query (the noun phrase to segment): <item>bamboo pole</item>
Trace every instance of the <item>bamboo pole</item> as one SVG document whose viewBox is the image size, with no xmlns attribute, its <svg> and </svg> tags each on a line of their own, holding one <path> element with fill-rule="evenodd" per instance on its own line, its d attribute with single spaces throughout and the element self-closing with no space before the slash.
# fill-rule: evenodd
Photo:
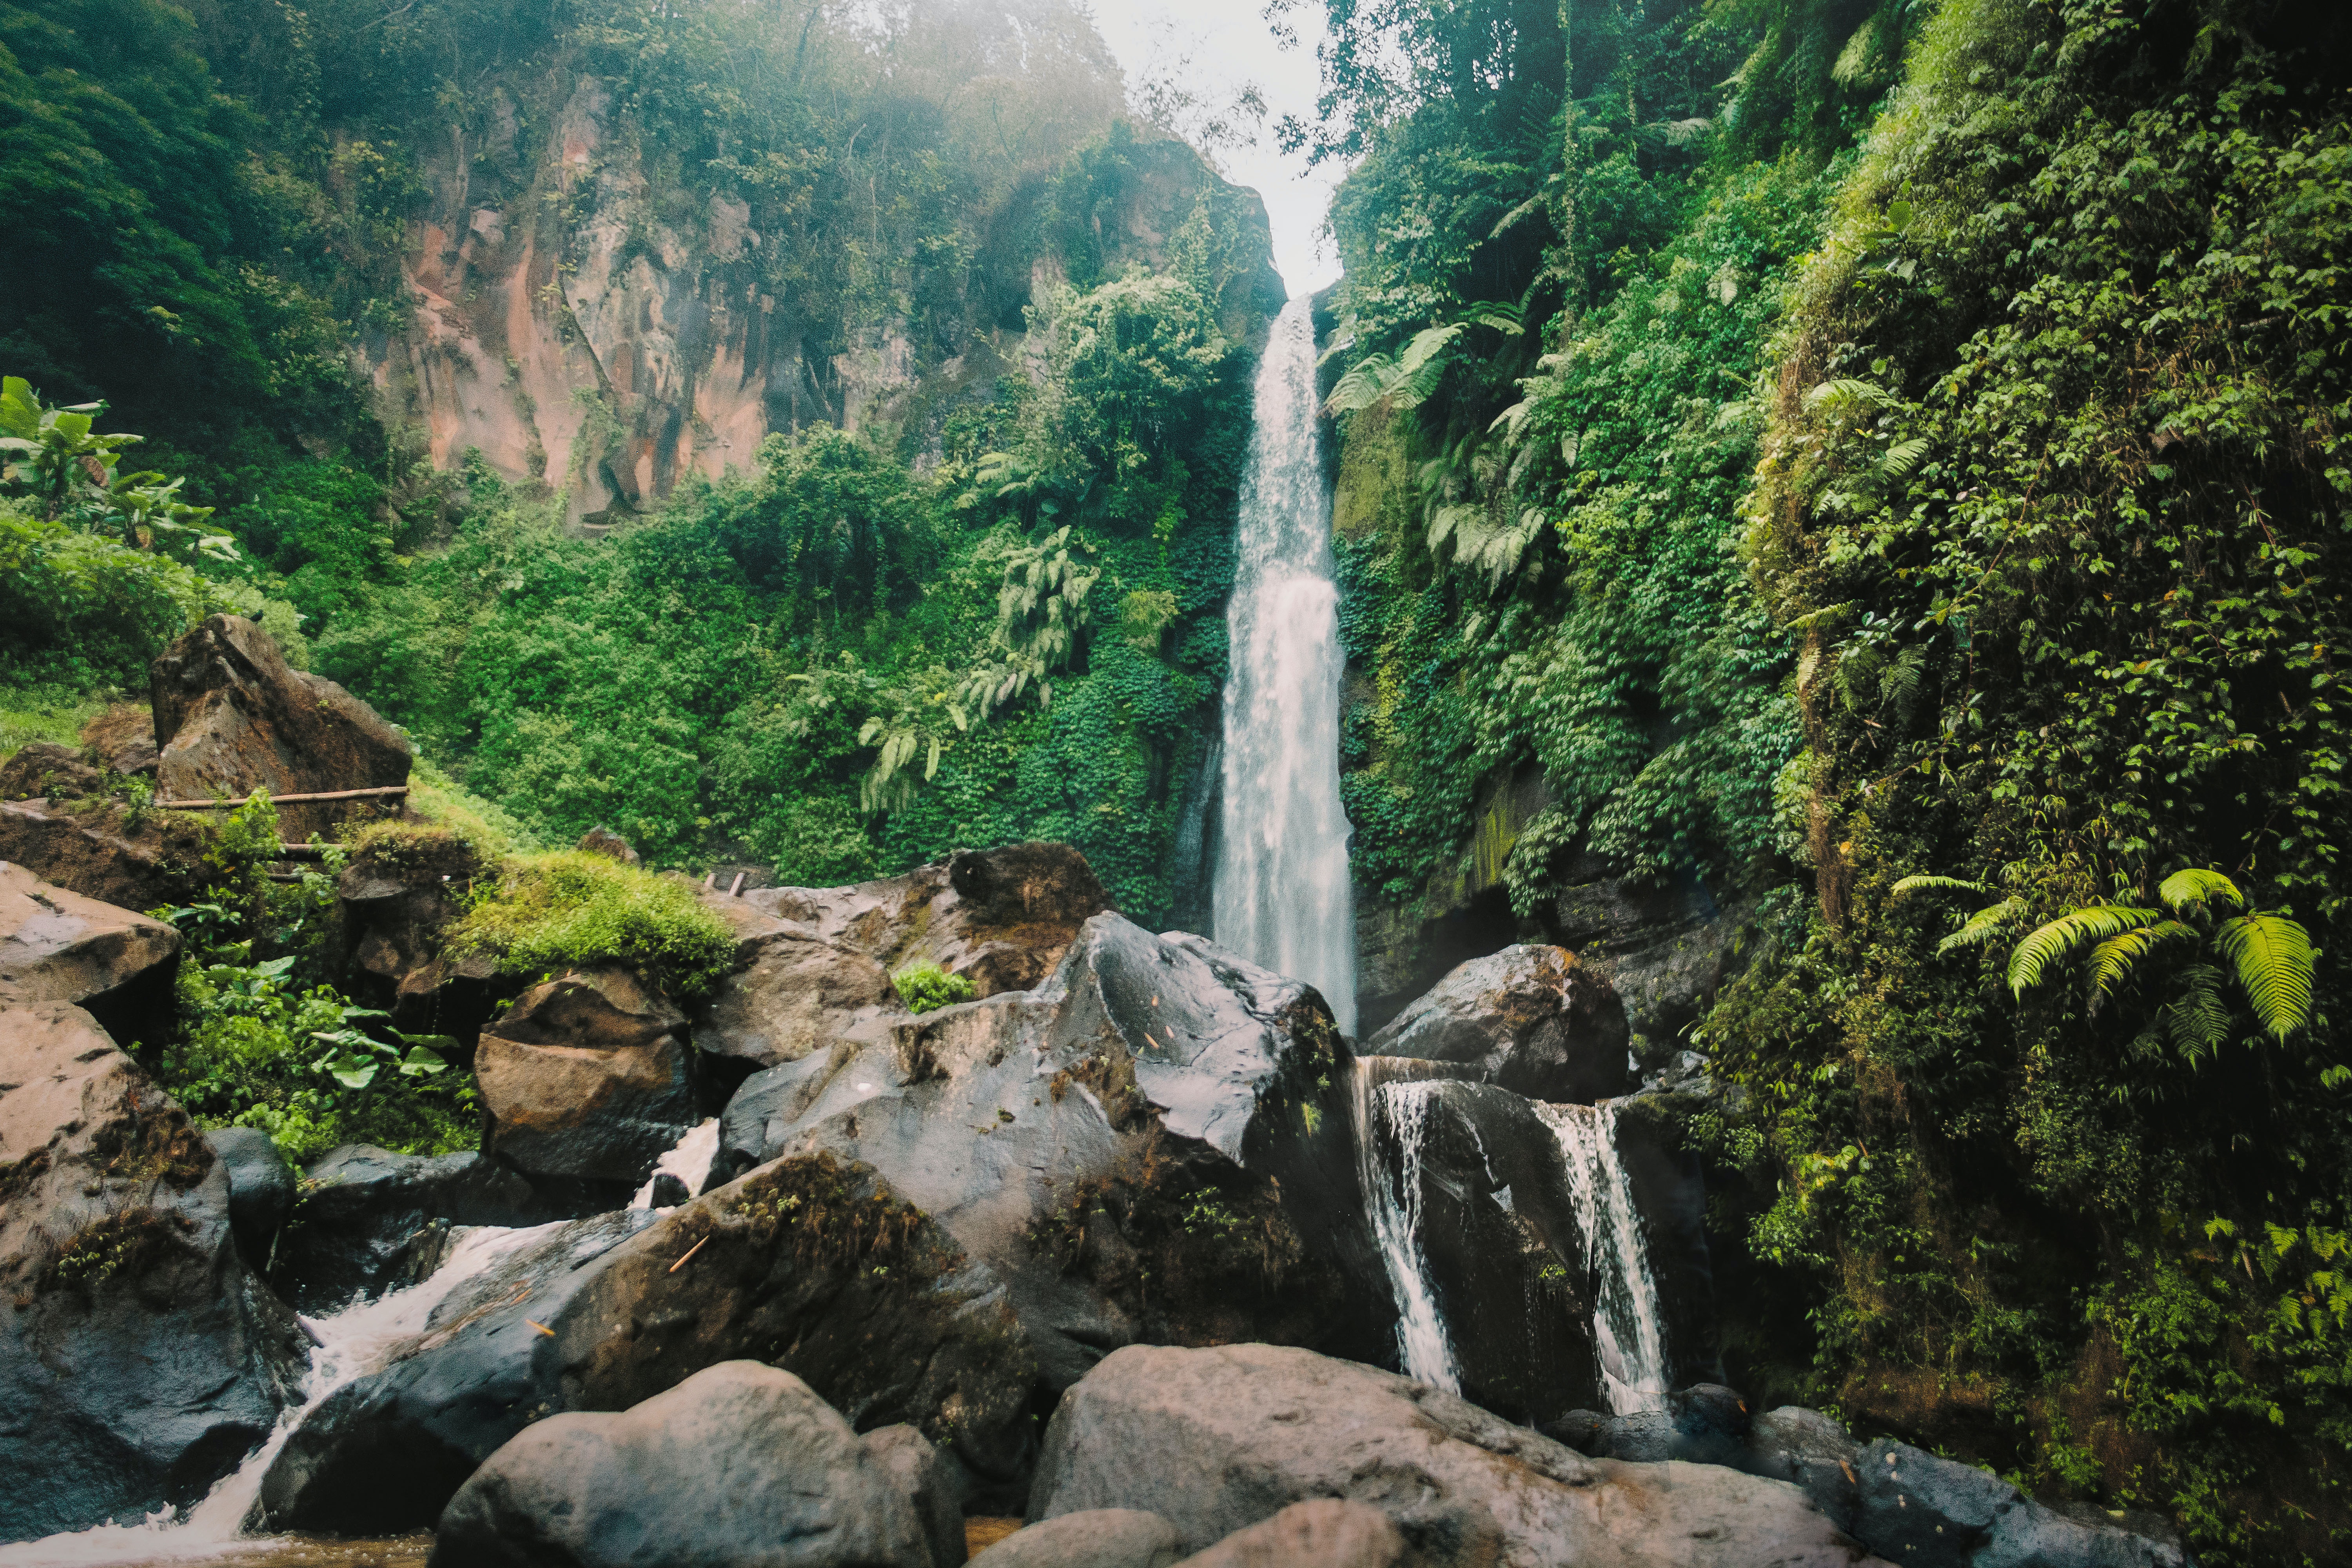
<svg viewBox="0 0 2352 1568">
<path fill-rule="evenodd" d="M 405 784 L 331 792 L 282 795 L 268 796 L 273 805 L 301 804 L 373 797 L 404 796 L 410 791 Z M 237 809 L 251 804 L 262 792 L 241 799 L 161 800 L 151 803 L 155 808 L 180 810 Z"/>
</svg>

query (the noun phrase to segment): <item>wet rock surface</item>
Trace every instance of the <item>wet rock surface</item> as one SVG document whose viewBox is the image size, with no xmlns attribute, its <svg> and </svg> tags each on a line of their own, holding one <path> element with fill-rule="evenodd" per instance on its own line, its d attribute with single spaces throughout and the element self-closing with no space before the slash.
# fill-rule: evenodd
<svg viewBox="0 0 2352 1568">
<path fill-rule="evenodd" d="M 256 1271 L 265 1270 L 278 1232 L 291 1215 L 298 1198 L 298 1179 L 266 1131 L 251 1128 L 227 1128 L 208 1131 L 205 1137 L 229 1180 L 229 1215 L 235 1240 L 241 1254 Z"/>
<path fill-rule="evenodd" d="M 259 1504 L 271 1528 L 371 1533 L 429 1523 L 479 1463 L 535 1420 L 567 1410 L 626 1410 L 717 1363 L 753 1357 L 793 1372 L 860 1430 L 911 1424 L 954 1462 L 966 1500 L 992 1486 L 1018 1485 L 1034 1442 L 1026 1408 L 1036 1366 L 999 1279 L 869 1170 L 822 1157 L 775 1163 L 674 1211 L 623 1211 L 551 1228 L 453 1292 L 435 1309 L 425 1331 L 383 1369 L 331 1394 L 290 1438 L 264 1478 Z"/>
<path fill-rule="evenodd" d="M 474 1226 L 525 1226 L 582 1216 L 605 1205 L 567 1192 L 543 1193 L 513 1170 L 472 1152 L 436 1156 L 398 1154 L 369 1145 L 346 1145 L 315 1160 L 299 1178 L 299 1212 L 277 1239 L 269 1282 L 299 1310 L 314 1315 L 420 1280 L 440 1265 L 452 1227 Z"/>
<path fill-rule="evenodd" d="M 20 1540 L 135 1516 L 200 1497 L 268 1435 L 298 1377 L 303 1345 L 293 1318 L 254 1277 L 233 1241 L 231 1174 L 181 1110 L 77 1007 L 53 1003 L 14 1005 L 0 1012 L 0 1539 Z"/>
<path fill-rule="evenodd" d="M 1486 1080 L 1533 1100 L 1586 1104 L 1628 1092 L 1635 1086 L 1627 1066 L 1628 1028 L 1623 1008 L 1607 980 L 1563 947 L 1519 944 L 1460 964 L 1360 1044 L 1361 1053 L 1477 1065 Z"/>
<path fill-rule="evenodd" d="M 649 1175 L 655 1162 L 701 1118 L 684 1016 L 625 969 L 605 967 L 571 973 L 526 990 L 479 1037 L 474 1062 L 486 1119 L 485 1152 L 529 1176 L 602 1185 L 616 1206 Z"/>
<path fill-rule="evenodd" d="M 406 742 L 372 709 L 332 681 L 291 668 L 269 636 L 243 616 L 215 615 L 173 644 L 150 669 L 154 732 L 161 740 L 158 792 L 166 798 L 239 797 L 262 787 L 278 795 L 405 784 L 411 763 Z M 290 844 L 330 830 L 343 821 L 382 814 L 379 803 L 358 799 L 279 807 L 280 834 Z"/>
<path fill-rule="evenodd" d="M 564 1413 L 538 1422 L 500 1447 L 464 1483 L 440 1518 L 432 1563 L 437 1568 L 617 1568 L 653 1562 L 697 1568 L 943 1568 L 911 1498 L 900 1489 L 894 1470 L 809 1386 L 789 1372 L 739 1360 L 704 1369 L 674 1388 L 619 1414 Z"/>
<path fill-rule="evenodd" d="M 468 1051 L 499 1000 L 514 995 L 518 984 L 501 979 L 492 955 L 450 952 L 446 940 L 446 928 L 459 916 L 461 900 L 488 869 L 474 847 L 446 829 L 418 824 L 404 824 L 372 834 L 337 881 L 350 958 L 359 987 L 372 1004 L 392 1012 L 394 1026 L 408 1032 L 449 1035 Z"/>
<path fill-rule="evenodd" d="M 43 881 L 24 867 L 0 861 L 0 1011 L 57 1002 L 82 1006 L 118 1040 L 132 1045 L 167 1021 L 182 939 L 172 926 Z"/>
<path fill-rule="evenodd" d="M 869 1163 L 1005 1279 L 1052 1389 L 1068 1385 L 1109 1350 L 1129 1342 L 1257 1340 L 1322 1344 L 1379 1354 L 1390 1312 L 1364 1218 L 1347 1130 L 1346 1061 L 1328 1012 L 1308 987 L 1249 965 L 1193 936 L 1156 937 L 1108 913 L 1087 921 L 1046 984 L 908 1019 L 745 1083 L 722 1126 L 721 1173 L 786 1153 L 824 1152 Z"/>
<path fill-rule="evenodd" d="M 1852 1565 L 1874 1562 L 1793 1487 L 1720 1468 L 1681 1464 L 1637 1466 L 1591 1459 L 1446 1394 L 1401 1377 L 1293 1348 L 1235 1344 L 1200 1350 L 1137 1346 L 1116 1352 L 1065 1395 L 1047 1429 L 1030 1508 L 1034 1519 L 1097 1508 L 1150 1506 L 1175 1525 L 1189 1550 L 1201 1551 L 1307 1500 L 1339 1499 L 1378 1508 L 1406 1541 L 1417 1563 L 1431 1564 L 1714 1564 Z"/>
</svg>

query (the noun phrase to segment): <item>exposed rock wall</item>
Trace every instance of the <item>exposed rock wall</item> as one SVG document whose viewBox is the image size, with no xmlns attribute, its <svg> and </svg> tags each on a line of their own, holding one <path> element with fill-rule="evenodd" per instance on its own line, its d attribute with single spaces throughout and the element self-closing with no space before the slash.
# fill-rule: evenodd
<svg viewBox="0 0 2352 1568">
<path fill-rule="evenodd" d="M 820 422 L 910 438 L 920 458 L 957 395 L 1023 369 L 1030 356 L 1023 310 L 1064 279 L 1064 262 L 1040 220 L 1051 171 L 1037 170 L 964 221 L 973 253 L 952 277 L 929 275 L 914 258 L 886 263 L 868 303 L 843 308 L 772 282 L 796 237 L 754 227 L 752 208 L 722 192 L 698 195 L 655 171 L 609 85 L 583 76 L 555 82 L 534 110 L 498 92 L 484 146 L 455 140 L 426 164 L 430 195 L 412 224 L 404 270 L 415 312 L 406 329 L 374 344 L 369 366 L 386 420 L 418 432 L 436 467 L 453 468 L 473 448 L 509 481 L 541 481 L 565 500 L 570 519 L 590 529 L 656 505 L 683 476 L 750 469 L 763 437 Z M 1132 146 L 1111 212 L 1093 219 L 1107 276 L 1131 263 L 1164 266 L 1176 232 L 1205 199 L 1241 216 L 1248 256 L 1219 300 L 1227 333 L 1249 339 L 1283 301 L 1259 198 L 1225 184 L 1188 145 L 1165 140 Z"/>
</svg>

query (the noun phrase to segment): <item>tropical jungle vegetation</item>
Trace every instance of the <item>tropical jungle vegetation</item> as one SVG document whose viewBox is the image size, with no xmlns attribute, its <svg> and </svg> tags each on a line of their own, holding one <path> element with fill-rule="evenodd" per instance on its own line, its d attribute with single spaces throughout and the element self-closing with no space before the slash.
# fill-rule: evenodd
<svg viewBox="0 0 2352 1568">
<path fill-rule="evenodd" d="M 1347 276 L 1324 304 L 1349 700 L 1341 753 L 1360 898 L 1423 915 L 1487 876 L 1526 933 L 1547 932 L 1577 879 L 1698 889 L 1741 924 L 1735 972 L 1686 1036 L 1738 1087 L 1682 1129 L 1707 1166 L 1732 1382 L 1994 1467 L 2043 1494 L 2175 1515 L 2209 1564 L 2338 1562 L 2352 1536 L 2352 1065 L 2343 1061 L 2344 646 L 2352 403 L 2352 14 L 2318 0 L 1276 0 L 1275 16 L 1324 25 L 1320 107 L 1280 134 L 1349 170 L 1330 217 Z M 716 940 L 633 873 L 547 848 L 606 824 L 660 867 L 751 862 L 807 885 L 891 873 L 965 843 L 1067 839 L 1146 924 L 1183 912 L 1173 847 L 1220 685 L 1250 353 L 1218 308 L 1242 256 L 1241 208 L 1205 201 L 1152 268 L 1108 267 L 1100 226 L 1139 154 L 1115 68 L 1063 0 L 791 13 L 615 1 L 0 1 L 0 202 L 14 282 L 0 308 L 0 747 L 66 737 L 203 614 L 237 609 L 409 730 L 442 820 L 501 864 L 468 919 L 514 968 L 616 952 L 693 986 Z M 928 423 L 778 432 L 727 478 L 693 478 L 607 538 L 583 537 L 548 485 L 465 458 L 443 470 L 375 395 L 370 356 L 412 320 L 402 265 L 429 147 L 467 145 L 541 73 L 611 82 L 647 177 L 691 204 L 723 195 L 780 240 L 760 263 L 840 351 L 874 322 L 952 319 L 1001 217 L 1055 257 L 1060 281 L 1026 300 L 1027 358 Z M 467 1136 L 459 1078 L 303 968 L 305 889 L 246 887 L 225 855 L 220 896 L 172 911 L 196 944 L 169 1074 L 199 1115 L 268 1125 L 298 1152 L 352 1137 L 438 1149 Z M 1054 58 L 970 78 L 1009 8 Z M 1513 780 L 1538 784 L 1541 808 L 1499 833 L 1490 803 Z M 912 1007 L 955 999 L 922 971 L 898 977 Z"/>
</svg>

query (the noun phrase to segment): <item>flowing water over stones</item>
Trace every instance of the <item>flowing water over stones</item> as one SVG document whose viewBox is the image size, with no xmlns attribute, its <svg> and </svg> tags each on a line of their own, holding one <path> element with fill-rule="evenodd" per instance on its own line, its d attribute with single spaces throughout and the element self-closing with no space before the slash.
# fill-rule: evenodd
<svg viewBox="0 0 2352 1568">
<path fill-rule="evenodd" d="M 1540 1104 L 1535 1108 L 1559 1137 L 1596 1289 L 1592 1318 L 1594 1347 L 1612 1415 L 1664 1408 L 1668 1377 L 1659 1298 L 1630 1180 L 1617 1151 L 1615 1107 Z"/>
<path fill-rule="evenodd" d="M 1426 1259 L 1418 1240 L 1422 1224 L 1422 1153 L 1424 1114 L 1433 1085 L 1418 1075 L 1428 1064 L 1372 1056 L 1352 1061 L 1353 1132 L 1369 1216 L 1397 1308 L 1399 1364 L 1408 1376 L 1450 1392 L 1461 1391 L 1459 1367 L 1438 1306 Z"/>
<path fill-rule="evenodd" d="M 1355 938 L 1347 851 L 1349 827 L 1339 797 L 1339 729 L 1343 655 L 1339 643 L 1328 498 L 1318 447 L 1311 309 L 1303 297 L 1288 303 L 1272 329 L 1255 385 L 1255 430 L 1239 503 L 1237 577 L 1227 612 L 1231 663 L 1223 701 L 1222 819 L 1213 893 L 1214 941 L 1269 969 L 1305 981 L 1321 992 L 1343 1034 L 1355 1033 Z"/>
<path fill-rule="evenodd" d="M 162 1561 L 217 1561 L 241 1564 L 357 1564 L 423 1555 L 415 1542 L 351 1542 L 349 1552 L 296 1537 L 247 1537 L 242 1534 L 271 1461 L 301 1421 L 331 1394 L 381 1366 L 387 1356 L 425 1330 L 432 1311 L 454 1290 L 529 1241 L 561 1227 L 553 1225 L 520 1229 L 488 1226 L 468 1229 L 454 1238 L 446 1259 L 429 1279 L 303 1321 L 315 1340 L 299 1405 L 289 1408 L 268 1440 L 201 1500 L 179 1516 L 165 1509 L 135 1523 L 110 1523 L 5 1548 L 5 1560 L 13 1568 L 94 1568 Z"/>
</svg>

